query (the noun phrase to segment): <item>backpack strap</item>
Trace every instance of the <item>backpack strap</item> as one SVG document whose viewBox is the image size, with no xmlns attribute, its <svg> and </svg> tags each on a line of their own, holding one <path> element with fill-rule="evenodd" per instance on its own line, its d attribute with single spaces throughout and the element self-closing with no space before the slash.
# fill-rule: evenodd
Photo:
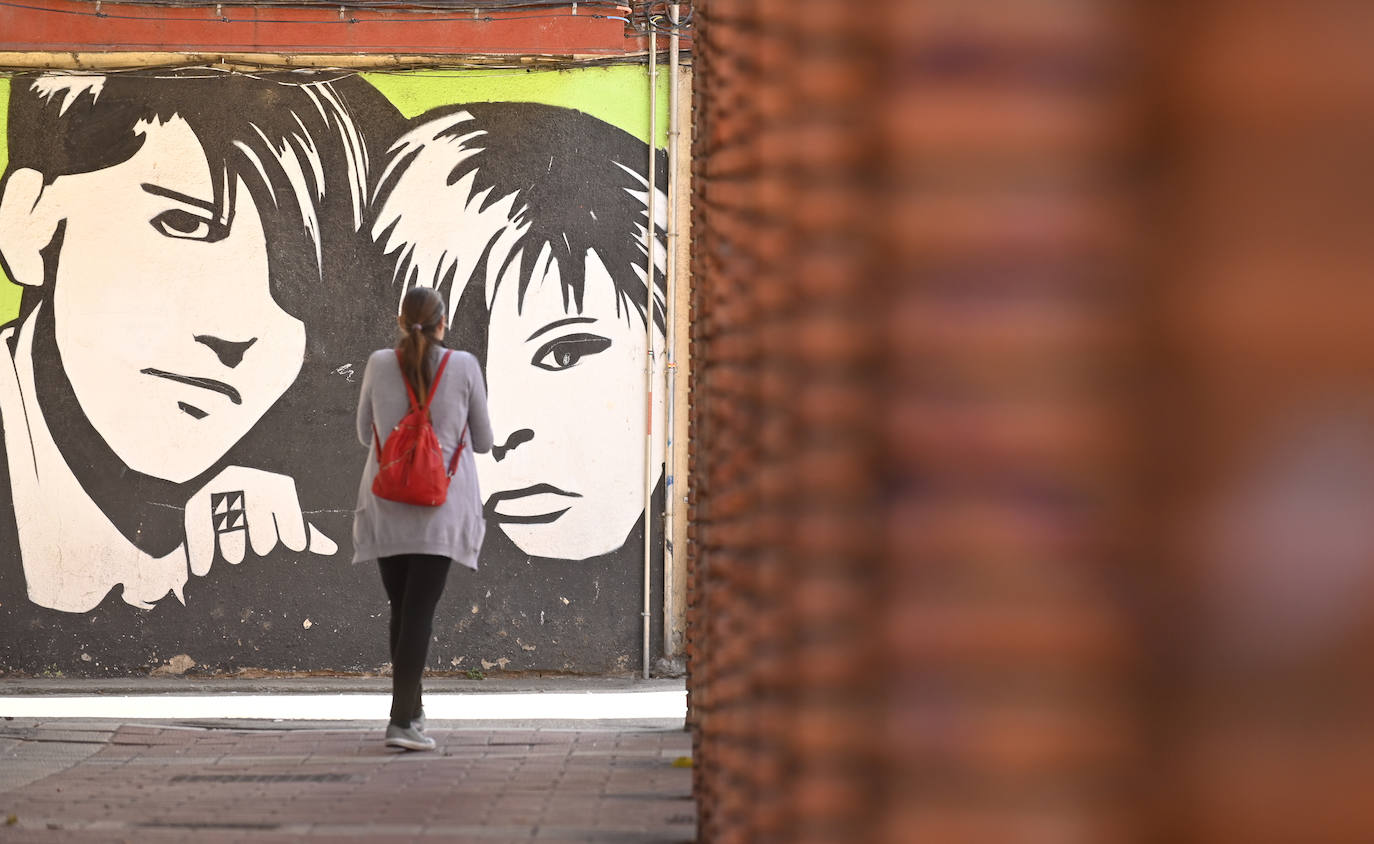
<svg viewBox="0 0 1374 844">
<path fill-rule="evenodd" d="M 447 476 L 452 477 L 456 470 L 460 458 L 465 446 L 466 442 L 467 425 L 465 424 L 458 443 L 454 451 L 448 467 Z"/>
<path fill-rule="evenodd" d="M 429 391 L 424 408 L 427 414 L 429 406 L 432 402 L 451 354 L 452 350 L 446 350 L 442 358 Z M 412 393 L 412 403 L 414 400 Z"/>
<path fill-rule="evenodd" d="M 438 367 L 423 409 L 426 415 L 451 354 L 453 350 L 446 350 Z M 465 443 L 467 426 L 465 425 L 458 444 L 448 467 L 448 475 L 452 476 L 456 469 L 457 464 Z M 411 410 L 421 409 L 411 386 L 406 378 L 402 366 L 402 380 L 407 392 Z M 379 463 L 382 459 L 381 440 L 374 421 L 372 425 L 374 436 L 373 441 Z M 402 363 L 401 352 L 397 348 L 396 353 L 399 367 Z"/>
<path fill-rule="evenodd" d="M 432 401 L 452 351 L 448 349 L 442 358 L 431 387 L 426 406 L 426 412 L 428 412 L 428 404 Z M 458 443 L 454 450 L 453 455 L 449 463 L 447 474 L 451 478 L 455 471 L 465 443 L 467 428 L 466 423 Z"/>
<path fill-rule="evenodd" d="M 413 389 L 405 376 L 401 351 L 396 349 L 398 365 L 402 370 L 402 380 L 407 392 L 411 410 L 424 410 L 427 414 L 449 358 L 452 354 L 452 350 L 445 351 L 430 387 L 429 394 L 423 407 L 419 405 Z"/>
</svg>

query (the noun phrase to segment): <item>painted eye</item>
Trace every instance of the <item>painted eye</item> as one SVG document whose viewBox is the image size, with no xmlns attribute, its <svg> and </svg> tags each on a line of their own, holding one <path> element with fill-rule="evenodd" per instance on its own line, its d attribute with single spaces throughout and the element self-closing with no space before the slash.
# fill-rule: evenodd
<svg viewBox="0 0 1374 844">
<path fill-rule="evenodd" d="M 163 236 L 174 238 L 207 241 L 219 240 L 215 235 L 219 227 L 214 221 L 181 209 L 173 209 L 160 213 L 149 222 Z"/>
<path fill-rule="evenodd" d="M 537 350 L 531 360 L 533 366 L 552 371 L 561 371 L 577 365 L 583 357 L 599 353 L 611 346 L 611 339 L 596 334 L 580 333 L 556 338 L 546 343 Z"/>
</svg>

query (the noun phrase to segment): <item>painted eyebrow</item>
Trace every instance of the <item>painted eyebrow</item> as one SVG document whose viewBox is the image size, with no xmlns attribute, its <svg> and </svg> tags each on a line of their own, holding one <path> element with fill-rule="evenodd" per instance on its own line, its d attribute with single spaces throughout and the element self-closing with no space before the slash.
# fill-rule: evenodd
<svg viewBox="0 0 1374 844">
<path fill-rule="evenodd" d="M 201 200 L 179 192 L 150 183 L 142 183 L 141 188 L 146 192 L 204 209 L 213 214 L 217 214 L 218 210 L 214 203 Z"/>
<path fill-rule="evenodd" d="M 597 320 L 591 317 L 579 316 L 581 317 L 570 317 L 552 322 L 537 330 L 527 338 L 527 342 L 540 335 L 559 327 L 570 324 L 579 323 L 595 323 Z"/>
</svg>

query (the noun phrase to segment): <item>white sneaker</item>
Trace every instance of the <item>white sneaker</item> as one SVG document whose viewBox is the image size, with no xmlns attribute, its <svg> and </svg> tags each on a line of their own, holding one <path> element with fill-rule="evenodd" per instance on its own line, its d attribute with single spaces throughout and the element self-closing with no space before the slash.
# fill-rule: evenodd
<svg viewBox="0 0 1374 844">
<path fill-rule="evenodd" d="M 427 722 L 423 707 L 421 707 L 417 716 L 411 721 L 411 726 L 419 732 L 423 732 L 426 728 Z"/>
<path fill-rule="evenodd" d="M 430 751 L 436 748 L 435 740 L 423 735 L 413 725 L 404 727 L 389 723 L 386 730 L 385 746 L 396 747 L 414 751 Z"/>
</svg>

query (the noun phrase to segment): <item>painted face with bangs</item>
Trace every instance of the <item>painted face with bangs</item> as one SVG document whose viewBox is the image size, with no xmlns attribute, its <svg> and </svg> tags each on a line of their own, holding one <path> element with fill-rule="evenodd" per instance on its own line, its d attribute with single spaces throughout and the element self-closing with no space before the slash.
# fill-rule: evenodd
<svg viewBox="0 0 1374 844">
<path fill-rule="evenodd" d="M 519 297 L 518 261 L 511 261 L 497 284 L 491 303 L 487 359 L 487 379 L 495 445 L 491 454 L 477 456 L 481 487 L 487 495 L 486 514 L 528 555 L 551 558 L 582 559 L 618 550 L 642 515 L 644 506 L 644 374 L 646 343 L 644 322 L 629 304 L 619 300 L 616 286 L 600 256 L 590 249 L 585 256 L 585 290 L 581 309 L 565 299 L 559 269 L 545 248 L 538 258 L 522 302 Z M 662 468 L 662 444 L 656 436 L 655 481 Z M 656 394 L 655 419 L 661 419 L 661 392 Z"/>
<path fill-rule="evenodd" d="M 269 254 L 260 212 L 243 180 L 217 188 L 202 145 L 187 122 L 176 116 L 163 123 L 140 123 L 135 129 L 146 141 L 129 160 L 97 171 L 60 176 L 44 189 L 34 210 L 63 225 L 51 305 L 61 362 L 83 412 L 117 456 L 131 469 L 161 479 L 182 483 L 206 471 L 246 434 L 298 376 L 305 352 L 305 325 L 276 304 L 269 285 Z M 228 192 L 233 203 L 215 201 Z"/>
</svg>

